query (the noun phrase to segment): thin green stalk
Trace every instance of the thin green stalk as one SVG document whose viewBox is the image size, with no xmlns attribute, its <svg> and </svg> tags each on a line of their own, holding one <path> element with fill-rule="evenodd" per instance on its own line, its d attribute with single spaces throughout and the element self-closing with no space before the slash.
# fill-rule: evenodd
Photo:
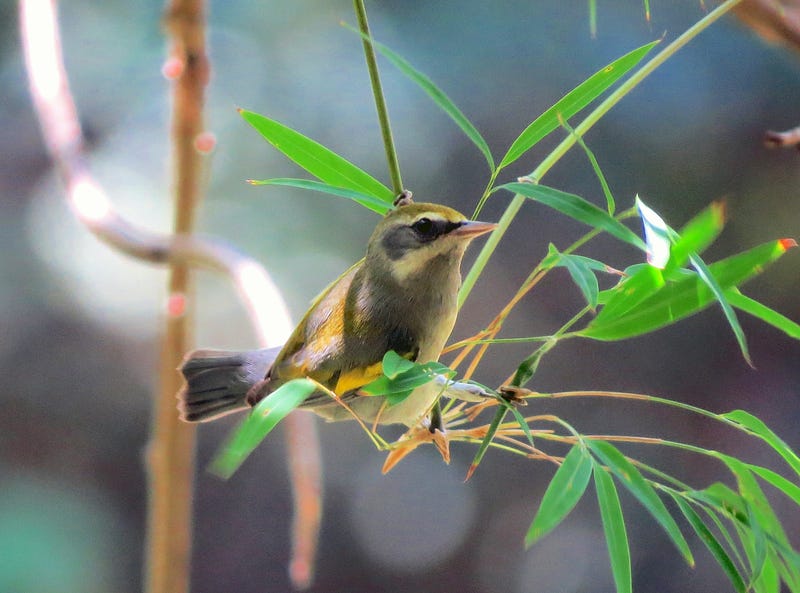
<svg viewBox="0 0 800 593">
<path fill-rule="evenodd" d="M 727 0 L 687 30 L 626 80 L 575 128 L 575 134 L 579 136 L 583 135 L 628 93 L 664 62 L 700 33 L 743 0 Z M 498 227 L 490 236 L 463 282 L 458 301 L 460 306 L 466 300 L 498 244 L 526 200 L 524 196 L 516 194 L 498 223 Z M 575 135 L 570 134 L 552 151 L 528 177 L 538 181 L 557 163 L 576 142 Z"/>
<path fill-rule="evenodd" d="M 365 36 L 362 41 L 377 113 L 383 139 L 387 162 L 394 192 L 397 196 L 404 190 L 397 155 L 394 144 L 387 108 L 378 70 L 374 48 L 368 39 L 371 39 L 364 1 L 360 0 L 353 0 L 354 7 L 360 32 Z"/>
<path fill-rule="evenodd" d="M 718 414 L 690 404 L 665 398 L 643 394 L 637 394 L 621 392 L 601 391 L 574 391 L 572 392 L 563 392 L 549 393 L 537 392 L 529 395 L 528 399 L 540 398 L 557 399 L 571 397 L 608 397 L 620 399 L 632 399 L 665 405 L 700 415 L 720 422 L 747 434 L 752 434 L 747 428 Z M 568 333 L 562 337 L 568 337 L 572 335 Z"/>
</svg>

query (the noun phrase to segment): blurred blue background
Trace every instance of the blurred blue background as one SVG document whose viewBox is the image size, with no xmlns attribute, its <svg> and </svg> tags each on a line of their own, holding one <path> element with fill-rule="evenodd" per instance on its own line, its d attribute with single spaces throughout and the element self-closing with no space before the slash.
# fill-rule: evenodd
<svg viewBox="0 0 800 593">
<path fill-rule="evenodd" d="M 71 218 L 42 145 L 24 81 L 14 2 L 0 1 L 0 279 L 0 591 L 12 593 L 139 591 L 146 495 L 144 466 L 166 275 L 110 252 Z M 206 121 L 219 142 L 208 169 L 208 189 L 199 224 L 203 232 L 224 238 L 264 262 L 299 317 L 315 294 L 362 254 L 376 216 L 351 203 L 290 190 L 249 187 L 245 179 L 302 175 L 237 117 L 237 106 L 258 111 L 310 135 L 386 181 L 387 176 L 359 40 L 338 23 L 356 21 L 345 0 L 274 0 L 268 3 L 211 2 L 209 42 L 213 68 Z M 491 451 L 471 482 L 461 483 L 475 447 L 455 444 L 450 467 L 430 448 L 420 449 L 387 476 L 380 475 L 383 459 L 354 424 L 321 425 L 326 474 L 324 519 L 315 591 L 593 592 L 614 590 L 592 493 L 560 528 L 528 552 L 521 541 L 554 467 Z M 676 227 L 713 200 L 727 199 L 731 221 L 707 258 L 713 260 L 773 238 L 800 236 L 800 157 L 796 151 L 767 151 L 760 142 L 764 130 L 792 128 L 800 119 L 800 62 L 794 53 L 766 45 L 732 18 L 725 18 L 669 61 L 586 135 L 622 209 L 638 194 Z M 621 54 L 663 35 L 668 42 L 704 15 L 698 1 L 654 1 L 651 24 L 636 0 L 600 1 L 597 39 L 590 38 L 586 1 L 386 1 L 368 3 L 373 33 L 436 81 L 480 128 L 498 158 L 531 120 L 578 83 Z M 150 228 L 168 230 L 170 217 L 167 85 L 159 72 L 166 51 L 159 25 L 162 3 L 73 0 L 60 8 L 66 61 L 87 136 L 93 169 L 125 217 Z M 759 416 L 796 448 L 800 447 L 800 346 L 778 331 L 743 317 L 756 369 L 748 368 L 720 311 L 712 310 L 652 335 L 616 344 L 567 342 L 548 356 L 530 386 L 539 390 L 600 389 L 636 391 L 669 397 L 720 412 L 743 407 Z M 199 428 L 193 591 L 286 591 L 290 502 L 282 439 L 269 438 L 228 483 L 202 470 L 236 420 L 230 419 Z M 405 183 L 418 199 L 439 201 L 470 213 L 489 176 L 483 157 L 413 84 L 380 62 Z M 523 209 L 463 312 L 454 336 L 463 338 L 485 324 L 546 252 L 549 241 L 564 248 L 582 232 L 576 225 L 536 205 Z M 776 459 L 752 441 L 704 420 L 641 404 L 586 400 L 545 406 L 587 432 L 617 432 L 684 439 L 772 466 Z M 720 570 L 694 537 L 698 566 L 690 570 L 636 501 L 623 494 L 637 592 L 731 590 Z M 233 291 L 218 278 L 198 273 L 197 343 L 204 346 L 246 348 L 257 344 Z M 521 304 L 505 327 L 508 337 L 552 332 L 581 306 L 581 296 L 564 273 L 556 272 Z M 800 321 L 798 255 L 792 252 L 748 288 L 748 294 Z M 574 149 L 543 181 L 602 204 L 603 195 L 583 152 Z M 726 476 L 716 465 L 671 451 L 630 449 L 700 487 Z M 493 348 L 476 378 L 496 385 L 531 348 L 524 345 Z M 638 254 L 601 239 L 584 251 L 620 268 L 635 262 Z M 564 134 L 559 131 L 502 175 L 503 182 L 529 172 Z M 776 497 L 790 535 L 800 532 L 799 514 Z M 497 220 L 510 196 L 496 193 L 481 218 Z"/>
</svg>

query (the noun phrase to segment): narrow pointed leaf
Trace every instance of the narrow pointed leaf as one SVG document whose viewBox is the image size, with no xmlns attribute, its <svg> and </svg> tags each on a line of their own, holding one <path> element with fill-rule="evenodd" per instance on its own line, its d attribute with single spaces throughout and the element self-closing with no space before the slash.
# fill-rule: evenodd
<svg viewBox="0 0 800 593">
<path fill-rule="evenodd" d="M 386 46 L 353 29 L 351 29 L 372 43 L 373 47 L 391 62 L 395 67 L 424 91 L 434 102 L 463 132 L 483 154 L 491 170 L 495 168 L 494 161 L 490 148 L 477 129 L 447 95 L 427 76 L 413 67 L 407 60 Z"/>
<path fill-rule="evenodd" d="M 593 262 L 601 266 L 600 262 L 596 262 L 587 258 L 570 254 L 561 254 L 551 243 L 550 248 L 550 252 L 543 265 L 547 267 L 563 267 L 567 269 L 573 281 L 578 287 L 589 305 L 593 309 L 597 307 L 599 294 L 599 285 L 596 277 L 592 270 L 597 268 L 589 262 Z"/>
<path fill-rule="evenodd" d="M 256 447 L 275 427 L 283 418 L 296 408 L 310 395 L 317 389 L 313 381 L 306 379 L 295 379 L 281 386 L 256 405 L 251 412 L 216 455 L 210 467 L 212 472 L 226 479 L 232 475 Z"/>
<path fill-rule="evenodd" d="M 572 127 L 564 120 L 563 124 L 581 147 L 586 155 L 600 184 L 606 199 L 607 211 L 612 217 L 616 208 L 615 200 L 605 177 L 593 152 L 587 145 L 582 136 L 576 133 Z"/>
<path fill-rule="evenodd" d="M 760 419 L 743 410 L 735 410 L 724 414 L 721 414 L 721 416 L 745 428 L 769 444 L 789 465 L 800 476 L 800 457 Z"/>
<path fill-rule="evenodd" d="M 666 283 L 663 287 L 636 303 L 636 307 L 620 307 L 607 311 L 616 298 L 611 298 L 608 303 L 579 335 L 600 340 L 618 340 L 644 334 L 668 325 L 704 309 L 714 301 L 714 295 L 704 281 L 696 274 L 683 274 L 680 279 Z M 783 240 L 765 244 L 707 266 L 719 286 L 724 289 L 740 285 L 758 273 L 785 253 L 786 246 Z M 623 290 L 631 278 L 618 285 Z M 651 289 L 649 283 L 646 288 Z"/>
<path fill-rule="evenodd" d="M 634 232 L 603 210 L 579 196 L 565 192 L 546 186 L 533 183 L 513 182 L 497 187 L 494 191 L 505 189 L 513 193 L 521 195 L 554 209 L 580 222 L 608 233 L 620 240 L 630 244 L 640 249 L 644 249 L 644 242 Z"/>
<path fill-rule="evenodd" d="M 728 577 L 737 593 L 745 593 L 747 587 L 741 574 L 723 546 L 694 510 L 684 499 L 679 496 L 673 496 L 673 499 L 684 515 L 689 523 L 718 563 Z"/>
<path fill-rule="evenodd" d="M 604 441 L 590 441 L 586 443 L 601 463 L 606 465 L 620 481 L 640 502 L 663 528 L 690 566 L 694 566 L 694 559 L 688 545 L 677 524 L 660 498 L 651 485 L 644 478 L 636 467 L 613 445 Z"/>
<path fill-rule="evenodd" d="M 601 467 L 595 465 L 593 472 L 595 487 L 613 575 L 617 593 L 632 593 L 632 577 L 630 551 L 624 519 L 616 487 L 611 476 Z"/>
<path fill-rule="evenodd" d="M 755 465 L 747 464 L 749 469 L 774 487 L 782 492 L 800 507 L 800 486 L 790 481 L 781 475 L 767 468 Z"/>
<path fill-rule="evenodd" d="M 735 336 L 740 348 L 741 353 L 749 365 L 753 366 L 749 354 L 746 338 L 743 330 L 733 309 L 728 301 L 722 288 L 704 261 L 697 254 L 693 254 L 688 257 L 699 277 L 707 286 L 719 304 Z"/>
<path fill-rule="evenodd" d="M 768 571 L 774 560 L 773 547 L 774 543 L 790 548 L 789 544 L 783 529 L 769 502 L 746 464 L 728 455 L 718 454 L 720 458 L 728 467 L 736 478 L 739 492 L 747 505 L 749 525 L 753 538 L 753 581 L 758 581 L 764 570 L 767 581 L 771 583 L 773 578 Z"/>
<path fill-rule="evenodd" d="M 800 340 L 800 325 L 782 314 L 751 298 L 741 293 L 738 289 L 733 288 L 726 291 L 726 296 L 730 304 L 734 307 L 751 315 L 784 332 L 792 338 Z"/>
<path fill-rule="evenodd" d="M 533 436 L 528 423 L 513 403 L 503 401 L 503 403 L 507 409 L 511 412 L 520 428 L 523 432 L 531 446 L 535 446 Z"/>
<path fill-rule="evenodd" d="M 506 415 L 508 408 L 499 405 L 497 411 L 489 427 L 485 436 L 482 441 L 470 466 L 468 469 L 465 481 L 469 480 L 477 469 L 483 458 Z"/>
<path fill-rule="evenodd" d="M 592 458 L 580 443 L 576 443 L 571 449 L 556 472 L 544 494 L 539 507 L 525 538 L 525 545 L 530 546 L 539 540 L 561 523 L 578 502 L 587 488 L 593 467 Z"/>
<path fill-rule="evenodd" d="M 537 118 L 526 128 L 512 144 L 498 166 L 498 168 L 503 168 L 515 161 L 543 138 L 560 126 L 560 119 L 566 121 L 597 98 L 618 80 L 638 64 L 658 42 L 656 41 L 647 44 L 630 52 L 604 67 L 575 88 Z"/>
<path fill-rule="evenodd" d="M 391 210 L 391 203 L 377 197 L 350 189 L 331 185 L 326 183 L 311 180 L 288 178 L 274 178 L 263 180 L 250 180 L 249 183 L 256 186 L 265 185 L 290 187 L 315 191 L 346 198 L 357 202 L 367 208 L 382 215 Z"/>
<path fill-rule="evenodd" d="M 670 258 L 665 269 L 665 274 L 683 267 L 689 259 L 690 254 L 700 254 L 720 235 L 725 223 L 725 208 L 723 202 L 714 202 L 689 221 L 674 238 L 674 242 L 670 250 Z"/>
<path fill-rule="evenodd" d="M 240 115 L 269 142 L 290 159 L 323 182 L 332 186 L 345 188 L 376 197 L 391 204 L 394 199 L 393 191 L 358 167 L 319 143 L 278 122 L 251 111 L 241 110 Z"/>
</svg>

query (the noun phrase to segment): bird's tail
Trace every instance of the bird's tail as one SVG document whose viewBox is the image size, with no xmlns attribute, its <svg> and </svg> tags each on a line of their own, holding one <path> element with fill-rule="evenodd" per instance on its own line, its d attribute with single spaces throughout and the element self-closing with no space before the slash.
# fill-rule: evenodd
<svg viewBox="0 0 800 593">
<path fill-rule="evenodd" d="M 267 349 L 235 352 L 215 350 L 198 350 L 188 353 L 180 368 L 187 384 L 178 394 L 178 406 L 182 419 L 188 422 L 205 422 L 236 411 L 247 409 L 249 406 L 246 400 L 247 394 L 251 387 L 264 379 L 270 367 L 280 351 L 280 347 Z"/>
</svg>

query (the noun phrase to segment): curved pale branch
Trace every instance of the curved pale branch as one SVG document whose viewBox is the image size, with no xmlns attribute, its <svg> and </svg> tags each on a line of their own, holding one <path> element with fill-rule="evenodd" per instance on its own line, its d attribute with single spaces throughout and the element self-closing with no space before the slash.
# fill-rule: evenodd
<svg viewBox="0 0 800 593">
<path fill-rule="evenodd" d="M 139 260 L 182 268 L 203 267 L 226 275 L 235 286 L 256 330 L 259 342 L 264 346 L 280 345 L 292 330 L 288 309 L 277 287 L 259 263 L 220 242 L 187 234 L 162 235 L 134 226 L 117 214 L 108 195 L 92 175 L 84 153 L 84 139 L 64 67 L 54 0 L 20 0 L 20 28 L 30 88 L 45 143 L 66 187 L 66 196 L 72 212 L 93 234 L 110 247 Z M 311 415 L 295 414 L 287 418 L 289 465 L 294 491 L 296 513 L 293 528 L 293 553 L 290 576 L 298 586 L 307 586 L 311 579 L 320 518 L 321 466 L 316 430 Z M 174 47 L 182 50 L 169 63 L 186 75 L 186 64 L 199 56 L 193 53 L 195 46 L 202 46 L 204 31 L 202 19 L 185 18 L 192 9 L 202 14 L 202 1 L 187 7 L 173 1 L 168 8 Z M 172 537 L 176 541 L 164 543 L 165 553 L 173 556 L 158 561 L 168 571 L 185 573 L 162 579 L 160 585 L 150 580 L 151 591 L 186 589 L 188 585 L 188 527 L 180 534 L 150 534 L 150 538 Z M 206 72 L 197 74 L 203 80 L 196 81 L 197 95 L 184 103 L 184 109 L 201 109 Z M 197 168 L 190 163 L 185 170 L 179 153 L 175 158 L 179 177 L 187 173 L 189 185 L 196 183 Z M 192 437 L 182 438 L 186 457 L 179 462 L 191 467 Z M 173 316 L 183 314 L 183 307 L 169 310 Z M 162 461 L 163 452 L 154 455 L 153 464 Z M 162 372 L 175 374 L 174 365 Z M 200 112 L 191 114 L 200 122 Z M 191 433 L 187 426 L 180 431 Z M 197 194 L 195 186 L 188 192 Z M 167 441 L 176 438 L 167 434 Z"/>
</svg>

